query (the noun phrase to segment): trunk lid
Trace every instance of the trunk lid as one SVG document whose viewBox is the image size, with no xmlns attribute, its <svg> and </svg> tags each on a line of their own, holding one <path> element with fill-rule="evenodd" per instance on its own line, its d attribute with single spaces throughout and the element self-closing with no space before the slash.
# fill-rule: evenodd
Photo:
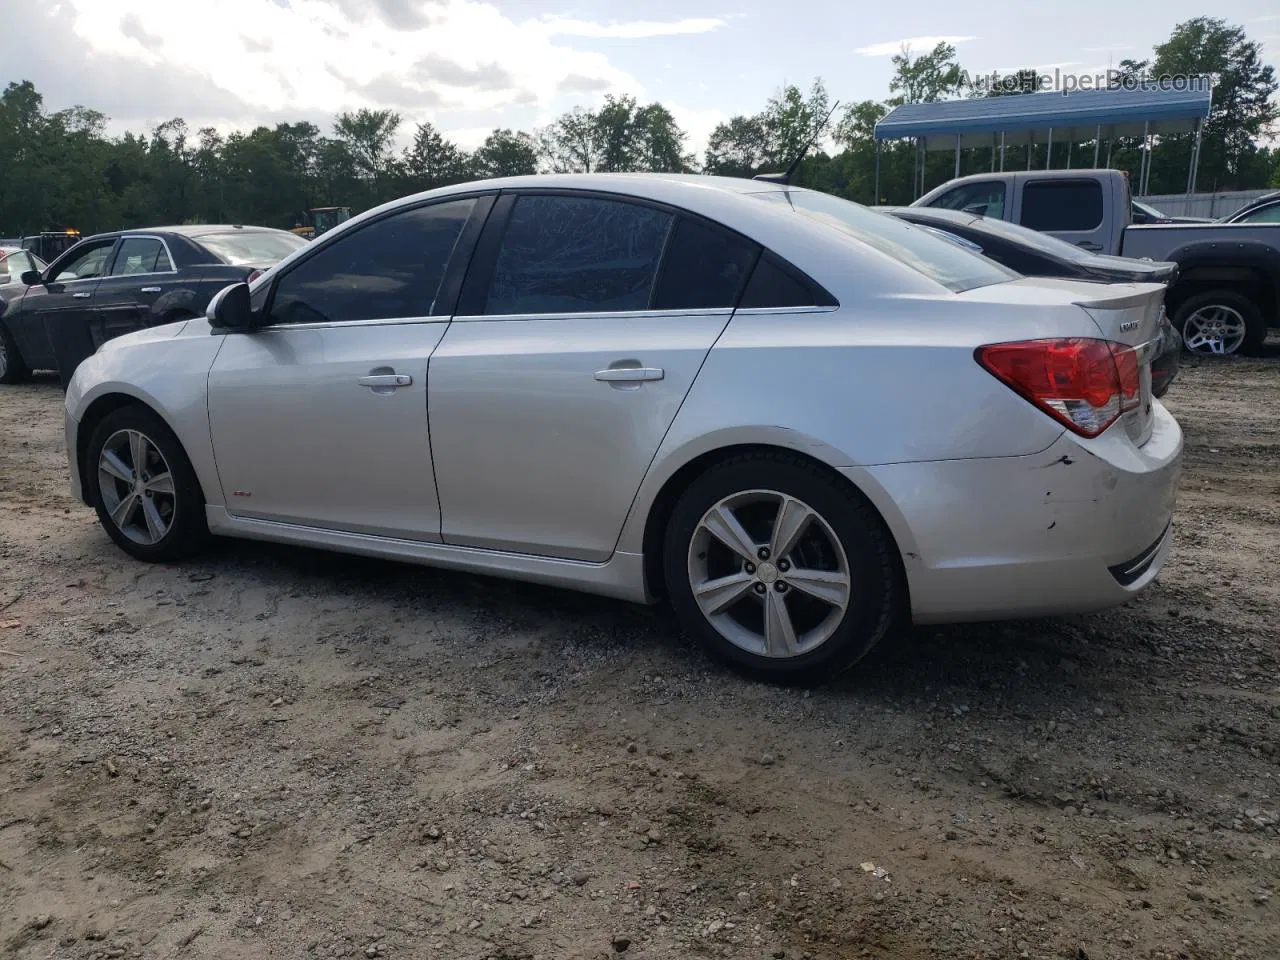
<svg viewBox="0 0 1280 960">
<path fill-rule="evenodd" d="M 1126 345 L 1137 352 L 1140 391 L 1137 405 L 1121 417 L 1127 433 L 1136 445 L 1144 445 L 1150 436 L 1152 427 L 1152 361 L 1161 348 L 1161 330 L 1164 313 L 1165 285 L 1152 283 L 1107 284 L 1099 289 L 1096 295 L 1082 297 L 1073 301 L 1093 319 L 1104 339 Z"/>
</svg>

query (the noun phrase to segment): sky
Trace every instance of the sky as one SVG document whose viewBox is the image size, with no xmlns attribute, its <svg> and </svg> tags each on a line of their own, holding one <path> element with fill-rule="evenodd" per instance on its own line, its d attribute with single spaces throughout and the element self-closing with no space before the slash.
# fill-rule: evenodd
<svg viewBox="0 0 1280 960">
<path fill-rule="evenodd" d="M 110 133 L 145 132 L 178 115 L 193 129 L 211 125 L 225 131 L 306 119 L 329 131 L 334 113 L 363 107 L 395 109 L 403 115 L 406 140 L 417 122 L 430 122 L 466 148 L 474 148 L 495 126 L 532 130 L 576 105 L 595 106 L 610 92 L 664 103 L 690 136 L 689 148 L 700 153 L 714 124 L 735 114 L 757 112 L 785 83 L 805 87 L 821 76 L 833 100 L 886 99 L 893 55 L 905 44 L 918 54 L 942 40 L 955 44 L 961 64 L 972 73 L 1009 72 L 1032 64 L 1045 71 L 1100 72 L 1125 57 L 1144 58 L 1180 22 L 1212 11 L 1262 43 L 1266 62 L 1280 66 L 1280 15 L 1273 0 L 1218 0 L 1215 4 L 1167 0 L 1158 5 L 1081 0 L 1060 4 L 918 0 L 905 4 L 828 0 L 649 0 L 627 3 L 603 0 L 130 0 L 0 0 L 0 83 L 31 79 L 52 111 L 79 103 L 107 114 Z"/>
</svg>

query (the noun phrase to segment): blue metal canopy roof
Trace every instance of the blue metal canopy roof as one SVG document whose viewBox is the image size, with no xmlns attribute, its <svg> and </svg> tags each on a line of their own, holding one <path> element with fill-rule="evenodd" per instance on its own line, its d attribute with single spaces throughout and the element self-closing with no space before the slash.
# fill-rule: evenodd
<svg viewBox="0 0 1280 960">
<path fill-rule="evenodd" d="M 875 125 L 874 139 L 925 138 L 930 149 L 993 145 L 993 135 L 1004 133 L 1012 144 L 1026 140 L 1043 143 L 1051 131 L 1055 141 L 1091 139 L 1095 137 L 1140 136 L 1148 125 L 1152 134 L 1180 132 L 1195 128 L 1195 121 L 1209 116 L 1212 92 L 1208 78 L 1188 78 L 1182 89 L 1164 89 L 1153 84 L 1144 87 L 1038 93 L 901 105 L 892 110 Z"/>
</svg>

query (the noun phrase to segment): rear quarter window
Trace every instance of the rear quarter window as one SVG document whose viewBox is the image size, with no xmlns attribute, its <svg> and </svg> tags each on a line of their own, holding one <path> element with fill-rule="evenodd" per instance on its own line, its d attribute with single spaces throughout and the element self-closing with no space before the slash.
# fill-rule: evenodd
<svg viewBox="0 0 1280 960">
<path fill-rule="evenodd" d="M 1103 217 L 1103 196 L 1101 183 L 1095 180 L 1055 182 L 1027 182 L 1024 187 L 1020 222 L 1026 227 L 1040 231 L 1089 231 L 1100 227 Z"/>
</svg>

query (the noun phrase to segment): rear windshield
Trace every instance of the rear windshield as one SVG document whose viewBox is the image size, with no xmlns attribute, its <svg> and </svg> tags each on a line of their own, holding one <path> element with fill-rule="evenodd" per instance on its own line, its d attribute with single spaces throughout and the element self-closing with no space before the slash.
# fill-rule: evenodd
<svg viewBox="0 0 1280 960">
<path fill-rule="evenodd" d="M 1096 255 L 1076 245 L 1044 233 L 1020 225 L 997 219 L 979 217 L 974 222 L 975 228 L 1010 241 L 1039 251 L 1051 256 L 1073 262 L 1081 262 L 1093 259 Z"/>
<path fill-rule="evenodd" d="M 757 198 L 790 205 L 796 212 L 837 229 L 898 260 L 956 293 L 979 287 L 1017 279 L 1019 275 L 980 255 L 896 218 L 887 217 L 854 203 L 826 194 L 804 190 L 789 190 L 749 194 Z"/>
<path fill-rule="evenodd" d="M 268 263 L 278 262 L 296 250 L 307 245 L 308 241 L 296 235 L 282 231 L 278 233 L 256 232 L 243 232 L 201 235 L 195 240 L 224 262 L 233 265 Z"/>
</svg>

